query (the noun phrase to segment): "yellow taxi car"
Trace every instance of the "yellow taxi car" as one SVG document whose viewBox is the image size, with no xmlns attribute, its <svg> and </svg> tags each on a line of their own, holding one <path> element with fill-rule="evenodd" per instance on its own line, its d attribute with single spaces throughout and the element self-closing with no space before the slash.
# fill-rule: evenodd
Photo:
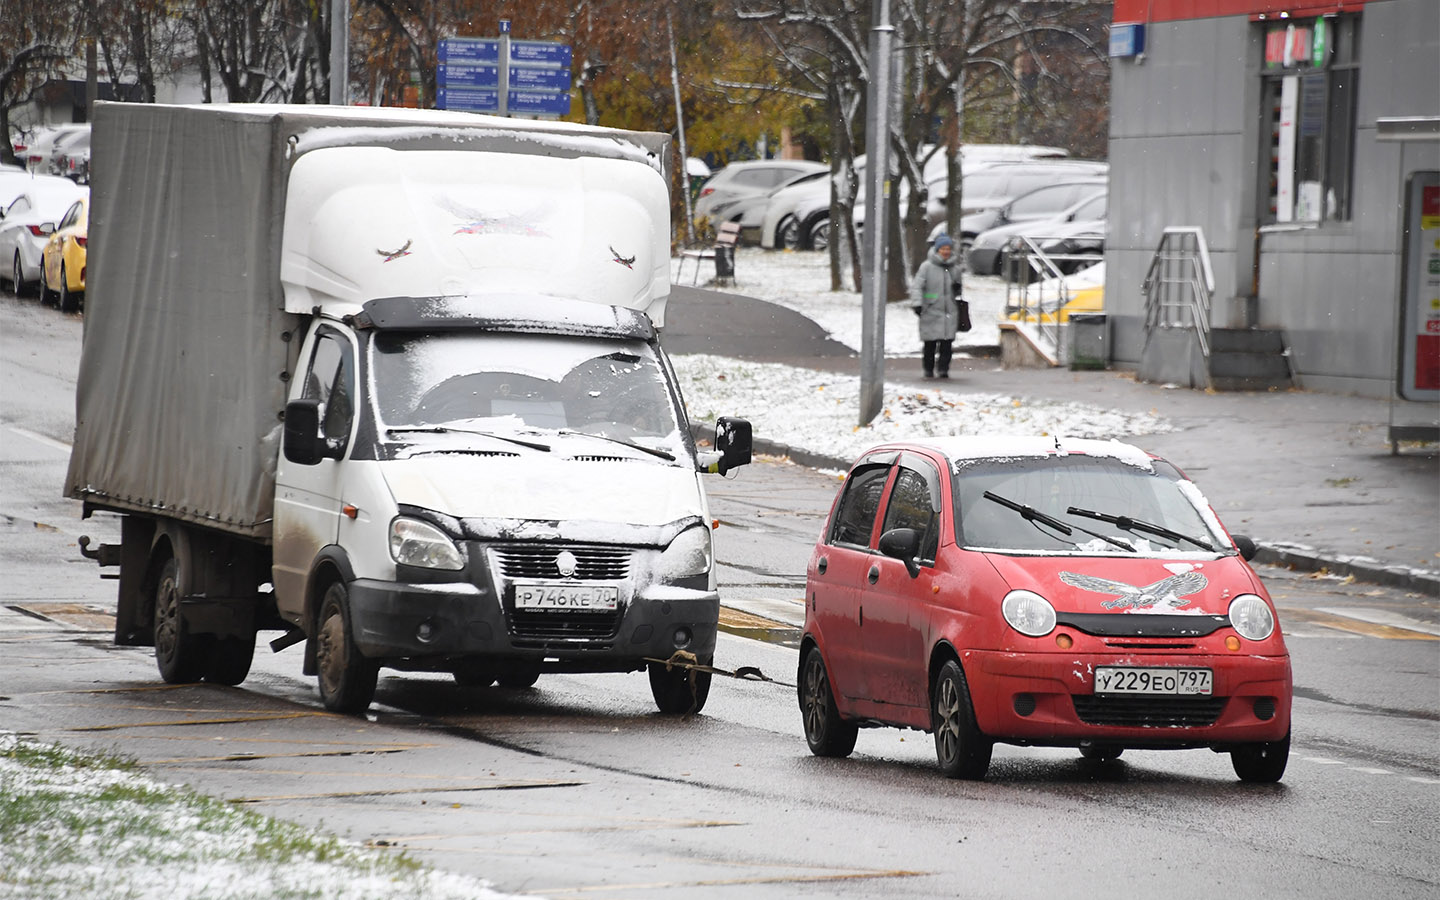
<svg viewBox="0 0 1440 900">
<path fill-rule="evenodd" d="M 72 204 L 51 235 L 42 252 L 41 293 L 42 302 L 48 302 L 53 298 L 60 310 L 68 313 L 78 309 L 86 284 L 86 270 L 88 215 L 88 198 L 80 198 Z"/>
</svg>

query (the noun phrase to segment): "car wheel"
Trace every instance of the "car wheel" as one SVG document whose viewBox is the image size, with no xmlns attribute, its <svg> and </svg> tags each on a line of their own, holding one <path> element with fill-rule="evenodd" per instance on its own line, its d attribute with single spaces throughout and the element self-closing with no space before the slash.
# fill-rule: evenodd
<svg viewBox="0 0 1440 900">
<path fill-rule="evenodd" d="M 801 248 L 800 223 L 793 217 L 787 217 L 777 229 L 777 244 L 785 250 L 796 250 Z"/>
<path fill-rule="evenodd" d="M 79 294 L 69 291 L 66 271 L 62 263 L 60 271 L 59 286 L 57 293 L 57 304 L 61 312 L 75 312 L 78 308 Z"/>
<path fill-rule="evenodd" d="M 1233 768 L 1241 781 L 1252 783 L 1275 783 L 1280 781 L 1287 767 L 1290 745 L 1290 735 L 1287 731 L 1286 736 L 1280 741 L 1249 744 L 1235 749 L 1231 754 Z"/>
<path fill-rule="evenodd" d="M 708 697 L 712 677 L 711 673 L 678 666 L 671 667 L 663 663 L 649 663 L 648 675 L 655 703 L 660 712 L 669 715 L 698 714 L 703 708 Z M 701 664 L 709 665 L 708 661 Z"/>
<path fill-rule="evenodd" d="M 38 287 L 39 291 L 39 298 L 42 305 L 48 305 L 54 301 L 55 293 L 51 291 L 42 266 L 41 276 Z"/>
<path fill-rule="evenodd" d="M 1118 759 L 1122 755 L 1124 748 L 1120 746 L 1101 744 L 1080 745 L 1079 750 L 1080 754 L 1084 759 L 1102 761 Z"/>
<path fill-rule="evenodd" d="M 360 713 L 367 709 L 373 699 L 378 676 L 378 663 L 363 657 L 354 643 L 348 607 L 348 591 L 343 583 L 336 582 L 327 589 L 323 597 L 316 633 L 316 659 L 319 690 L 324 707 L 333 712 L 351 714 Z"/>
<path fill-rule="evenodd" d="M 15 296 L 20 297 L 24 295 L 25 284 L 23 278 L 23 268 L 20 254 L 17 250 L 13 258 L 12 269 L 12 282 Z"/>
<path fill-rule="evenodd" d="M 807 243 L 813 250 L 822 251 L 828 249 L 828 240 L 830 227 L 828 218 L 818 221 L 811 227 Z"/>
<path fill-rule="evenodd" d="M 154 602 L 153 633 L 156 661 L 161 678 L 168 683 L 191 683 L 200 681 L 206 670 L 210 641 L 205 637 L 189 634 L 179 608 L 183 594 L 181 566 L 178 559 L 171 557 L 163 567 L 155 587 Z"/>
<path fill-rule="evenodd" d="M 813 754 L 824 757 L 848 757 L 853 750 L 858 736 L 858 726 L 843 720 L 839 714 L 821 652 L 813 646 L 806 655 L 798 688 L 803 727 L 807 742 Z"/>
<path fill-rule="evenodd" d="M 505 669 L 498 671 L 496 675 L 496 680 L 501 687 L 512 688 L 527 688 L 533 686 L 538 680 L 541 671 L 539 662 L 515 662 Z"/>
<path fill-rule="evenodd" d="M 247 676 L 252 664 L 255 644 L 255 638 L 253 632 L 248 638 L 236 636 L 214 639 L 206 666 L 205 680 L 212 683 L 232 686 L 241 684 Z"/>
<path fill-rule="evenodd" d="M 496 682 L 495 670 L 489 664 L 474 662 L 468 662 L 453 669 L 452 674 L 457 684 L 466 687 L 479 688 L 488 687 Z"/>
<path fill-rule="evenodd" d="M 932 692 L 932 717 L 937 758 L 942 771 L 947 777 L 974 780 L 984 779 L 991 757 L 993 745 L 979 729 L 975 719 L 967 682 L 959 664 L 952 660 L 946 662 L 937 675 Z"/>
</svg>

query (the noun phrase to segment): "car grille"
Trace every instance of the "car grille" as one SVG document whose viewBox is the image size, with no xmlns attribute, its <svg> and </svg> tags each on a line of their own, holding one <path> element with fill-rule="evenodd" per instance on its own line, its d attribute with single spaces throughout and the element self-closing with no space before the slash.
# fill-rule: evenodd
<svg viewBox="0 0 1440 900">
<path fill-rule="evenodd" d="M 1227 698 L 1220 697 L 1122 696 L 1071 695 L 1077 715 L 1085 724 L 1130 727 L 1208 727 L 1216 722 Z"/>
<path fill-rule="evenodd" d="M 555 579 L 560 577 L 585 581 L 613 581 L 627 578 L 630 571 L 631 550 L 627 548 L 595 546 L 545 545 L 508 545 L 494 549 L 495 560 L 502 575 L 509 579 Z M 557 565 L 557 556 L 566 550 L 576 559 L 576 570 L 573 575 L 562 576 Z"/>
</svg>

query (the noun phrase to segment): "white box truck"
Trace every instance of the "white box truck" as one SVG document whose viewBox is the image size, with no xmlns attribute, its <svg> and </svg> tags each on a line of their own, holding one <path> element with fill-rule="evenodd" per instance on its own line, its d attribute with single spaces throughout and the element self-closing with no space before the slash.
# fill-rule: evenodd
<svg viewBox="0 0 1440 900">
<path fill-rule="evenodd" d="M 713 450 L 697 450 L 671 365 L 657 340 L 669 291 L 668 136 L 422 110 L 250 105 L 185 106 L 98 103 L 94 123 L 90 268 L 74 445 L 65 490 L 85 508 L 122 514 L 120 544 L 83 549 L 103 566 L 118 566 L 117 643 L 153 646 L 165 681 L 243 682 L 260 630 L 282 630 L 272 649 L 299 644 L 327 709 L 355 713 L 372 704 L 380 668 L 450 672 L 463 685 L 529 686 L 544 672 L 648 671 L 657 707 L 673 714 L 700 709 L 709 676 L 655 663 L 683 651 L 702 664 L 713 661 L 719 606 L 702 472 L 725 472 L 750 461 L 749 423 L 721 418 Z"/>
</svg>

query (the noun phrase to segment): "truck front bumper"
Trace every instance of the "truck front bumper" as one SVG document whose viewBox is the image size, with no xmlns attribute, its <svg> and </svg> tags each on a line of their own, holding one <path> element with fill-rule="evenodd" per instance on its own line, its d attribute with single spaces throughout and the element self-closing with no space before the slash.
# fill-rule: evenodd
<svg viewBox="0 0 1440 900">
<path fill-rule="evenodd" d="M 713 658 L 719 610 L 718 593 L 672 588 L 646 590 L 626 600 L 613 612 L 569 611 L 519 617 L 493 592 L 466 582 L 439 584 L 410 584 L 361 579 L 348 585 L 352 629 L 356 646 L 365 657 L 383 660 L 504 657 L 555 660 L 559 666 L 579 671 L 634 670 L 644 658 L 668 659 L 676 650 L 686 650 L 704 661 Z"/>
</svg>

